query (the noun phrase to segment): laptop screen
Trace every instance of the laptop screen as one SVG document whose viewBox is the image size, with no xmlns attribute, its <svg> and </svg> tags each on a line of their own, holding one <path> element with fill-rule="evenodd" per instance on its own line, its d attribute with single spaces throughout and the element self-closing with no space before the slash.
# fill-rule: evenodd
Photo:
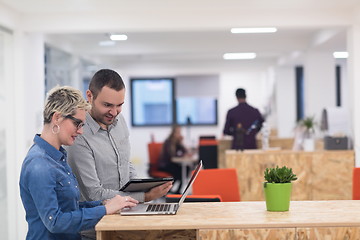
<svg viewBox="0 0 360 240">
<path fill-rule="evenodd" d="M 193 183 L 199 172 L 202 168 L 203 164 L 201 159 L 197 166 L 193 172 L 193 173 L 180 199 L 179 204 L 180 206 L 184 201 L 185 199 L 188 194 L 188 190 L 189 191 L 191 186 Z"/>
</svg>

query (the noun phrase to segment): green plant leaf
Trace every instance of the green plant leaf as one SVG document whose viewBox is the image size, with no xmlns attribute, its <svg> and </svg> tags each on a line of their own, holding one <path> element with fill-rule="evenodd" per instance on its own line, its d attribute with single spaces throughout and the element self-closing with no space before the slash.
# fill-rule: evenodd
<svg viewBox="0 0 360 240">
<path fill-rule="evenodd" d="M 314 128 L 316 124 L 315 120 L 315 116 L 311 116 L 313 117 L 307 117 L 299 121 L 299 123 L 300 125 L 305 127 L 307 129 L 314 129 Z"/>
<path fill-rule="evenodd" d="M 275 168 L 266 168 L 264 172 L 264 178 L 266 182 L 271 183 L 289 183 L 292 181 L 293 181 L 297 180 L 297 176 L 292 172 L 292 168 L 287 168 L 289 167 L 284 166 L 281 168 L 280 169 L 277 165 Z M 266 186 L 264 183 L 264 187 Z"/>
</svg>

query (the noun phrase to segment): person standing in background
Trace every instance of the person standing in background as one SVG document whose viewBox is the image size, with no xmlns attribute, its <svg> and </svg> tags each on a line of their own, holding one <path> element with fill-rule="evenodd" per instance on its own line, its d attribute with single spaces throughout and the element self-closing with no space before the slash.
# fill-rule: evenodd
<svg viewBox="0 0 360 240">
<path fill-rule="evenodd" d="M 258 109 L 251 106 L 246 102 L 246 92 L 244 88 L 240 88 L 236 90 L 236 97 L 238 101 L 238 105 L 227 112 L 226 120 L 223 132 L 225 135 L 229 135 L 233 136 L 232 149 L 242 150 L 245 149 L 257 149 L 256 139 L 256 135 L 260 130 L 264 121 L 264 120 Z"/>
<path fill-rule="evenodd" d="M 79 232 L 86 229 L 94 228 L 95 224 L 106 214 L 113 214 L 125 207 L 132 207 L 136 205 L 137 201 L 130 197 L 124 197 L 118 196 L 106 201 L 79 202 L 80 198 L 78 183 L 70 167 L 67 162 L 67 152 L 61 145 L 72 145 L 77 137 L 83 132 L 82 128 L 84 124 L 86 112 L 91 106 L 84 100 L 80 91 L 69 87 L 59 87 L 51 90 L 45 104 L 44 113 L 44 124 L 41 135 L 35 135 L 33 145 L 30 149 L 23 163 L 20 176 L 20 194 L 26 213 L 26 219 L 28 223 L 28 232 L 26 238 L 27 240 L 68 239 L 81 239 Z"/>
</svg>

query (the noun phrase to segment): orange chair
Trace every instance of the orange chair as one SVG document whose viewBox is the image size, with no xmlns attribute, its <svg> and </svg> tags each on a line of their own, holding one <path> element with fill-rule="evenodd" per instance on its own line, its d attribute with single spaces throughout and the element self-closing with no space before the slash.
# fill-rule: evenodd
<svg viewBox="0 0 360 240">
<path fill-rule="evenodd" d="M 160 143 L 152 142 L 148 144 L 149 162 L 149 171 L 148 169 L 149 176 L 153 177 L 154 178 L 169 177 L 173 176 L 169 173 L 164 171 L 161 171 L 157 168 L 159 168 L 158 163 L 162 149 L 162 143 Z"/>
<path fill-rule="evenodd" d="M 222 199 L 220 195 L 189 195 L 185 198 L 184 202 L 222 202 Z M 181 195 L 179 194 L 168 194 L 165 199 L 167 203 L 170 203 L 179 202 Z"/>
<path fill-rule="evenodd" d="M 205 169 L 200 171 L 192 187 L 192 193 L 195 195 L 220 195 L 223 202 L 229 202 L 240 201 L 240 195 L 237 174 L 236 169 L 230 168 L 228 169 Z"/>
<path fill-rule="evenodd" d="M 353 200 L 360 200 L 360 167 L 358 168 L 355 167 L 353 170 L 352 185 L 352 195 Z"/>
</svg>

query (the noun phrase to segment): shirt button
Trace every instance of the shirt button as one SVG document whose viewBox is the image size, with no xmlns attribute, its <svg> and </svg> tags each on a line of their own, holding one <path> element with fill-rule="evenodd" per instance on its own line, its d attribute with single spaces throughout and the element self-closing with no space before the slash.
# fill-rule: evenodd
<svg viewBox="0 0 360 240">
<path fill-rule="evenodd" d="M 75 188 L 78 188 L 78 186 L 75 186 Z"/>
<path fill-rule="evenodd" d="M 66 173 L 69 175 L 70 175 L 70 172 Z"/>
<path fill-rule="evenodd" d="M 49 220 L 52 220 L 52 216 L 49 216 Z"/>
<path fill-rule="evenodd" d="M 68 183 L 69 184 L 71 184 L 70 180 Z"/>
</svg>

